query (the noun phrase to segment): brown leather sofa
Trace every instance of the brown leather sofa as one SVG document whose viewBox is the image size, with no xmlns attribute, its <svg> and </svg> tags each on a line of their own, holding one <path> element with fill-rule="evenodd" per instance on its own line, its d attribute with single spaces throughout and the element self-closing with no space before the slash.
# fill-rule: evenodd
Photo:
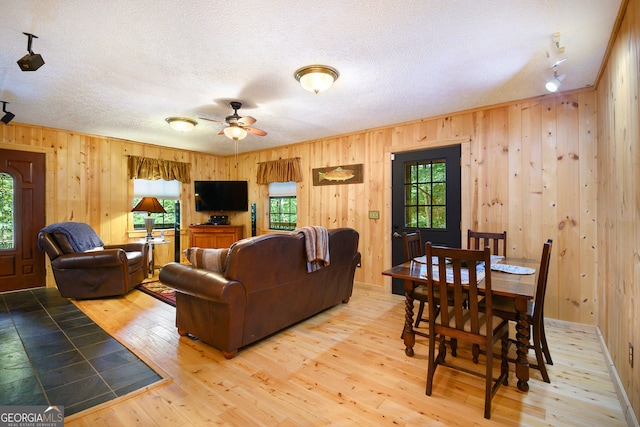
<svg viewBox="0 0 640 427">
<path fill-rule="evenodd" d="M 70 243 L 66 235 L 57 231 L 51 232 L 41 231 L 38 236 L 39 245 L 49 256 L 54 277 L 61 296 L 68 298 L 87 299 L 112 296 L 125 294 L 137 286 L 147 277 L 148 245 L 144 243 L 129 243 L 118 245 L 105 245 L 102 250 L 97 250 L 86 252 L 76 252 Z"/>
<path fill-rule="evenodd" d="M 167 285 L 176 289 L 176 325 L 181 336 L 190 334 L 221 350 L 225 358 L 232 358 L 240 348 L 246 346 L 335 305 L 348 302 L 352 292 L 355 270 L 361 258 L 358 248 L 358 231 L 348 228 L 329 230 L 329 244 L 330 264 L 308 273 L 304 237 L 299 234 L 269 234 L 237 241 L 229 250 L 226 261 L 226 268 L 223 274 L 176 263 L 167 264 L 160 271 L 160 280 Z"/>
</svg>

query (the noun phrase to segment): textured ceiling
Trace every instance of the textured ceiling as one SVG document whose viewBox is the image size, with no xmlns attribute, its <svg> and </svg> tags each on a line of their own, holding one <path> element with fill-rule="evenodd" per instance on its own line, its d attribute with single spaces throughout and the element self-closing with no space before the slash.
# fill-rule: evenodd
<svg viewBox="0 0 640 427">
<path fill-rule="evenodd" d="M 233 142 L 218 133 L 223 126 L 197 118 L 206 117 L 222 120 L 231 113 L 229 100 L 244 102 L 240 113 L 258 119 L 254 126 L 269 132 L 266 137 L 248 136 L 237 144 L 240 152 L 294 143 L 544 94 L 544 80 L 552 76 L 551 63 L 566 57 L 558 70 L 565 75 L 562 91 L 594 85 L 622 0 L 405 0 L 337 1 L 279 0 L 243 2 L 200 0 L 56 0 L 3 0 L 0 9 L 0 99 L 5 101 L 18 122 L 224 155 L 234 153 Z M 338 68 L 341 76 L 330 90 L 316 95 L 302 89 L 292 76 L 298 67 L 320 63 Z M 43 57 L 46 63 L 36 72 L 22 72 L 15 62 L 26 54 L 27 38 L 22 32 L 35 33 L 32 50 Z M 174 132 L 164 120 L 171 115 L 195 118 L 200 123 L 189 133 Z M 560 56 L 552 38 L 560 31 L 560 44 L 566 52 Z"/>
</svg>

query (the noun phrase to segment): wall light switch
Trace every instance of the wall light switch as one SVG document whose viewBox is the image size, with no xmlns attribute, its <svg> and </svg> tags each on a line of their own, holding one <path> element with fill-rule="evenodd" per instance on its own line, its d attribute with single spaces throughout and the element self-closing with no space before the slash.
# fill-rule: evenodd
<svg viewBox="0 0 640 427">
<path fill-rule="evenodd" d="M 368 214 L 369 215 L 369 219 L 379 219 L 380 217 L 380 212 L 377 210 L 370 210 Z"/>
</svg>

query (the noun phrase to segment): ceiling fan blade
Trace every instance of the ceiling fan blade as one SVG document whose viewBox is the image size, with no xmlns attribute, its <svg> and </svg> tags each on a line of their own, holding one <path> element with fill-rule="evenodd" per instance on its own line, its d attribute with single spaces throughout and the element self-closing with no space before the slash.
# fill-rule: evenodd
<svg viewBox="0 0 640 427">
<path fill-rule="evenodd" d="M 267 134 L 268 133 L 260 129 L 248 127 L 244 127 L 245 130 L 249 133 L 259 136 L 266 136 Z"/>
<path fill-rule="evenodd" d="M 223 129 L 219 131 L 217 135 L 223 135 L 224 133 L 224 127 Z"/>
<path fill-rule="evenodd" d="M 216 123 L 221 124 L 227 124 L 224 122 L 213 119 L 203 117 L 199 117 L 200 119 L 205 120 Z"/>
<path fill-rule="evenodd" d="M 244 126 L 249 126 L 257 121 L 256 120 L 256 119 L 250 116 L 245 116 L 238 119 L 238 124 Z"/>
</svg>

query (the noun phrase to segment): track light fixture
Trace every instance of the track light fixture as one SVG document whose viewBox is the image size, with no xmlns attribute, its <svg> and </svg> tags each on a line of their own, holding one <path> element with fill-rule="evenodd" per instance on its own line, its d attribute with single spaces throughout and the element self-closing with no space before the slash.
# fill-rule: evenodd
<svg viewBox="0 0 640 427">
<path fill-rule="evenodd" d="M 22 33 L 28 36 L 28 45 L 27 49 L 29 53 L 23 57 L 19 60 L 17 62 L 20 67 L 22 71 L 34 71 L 40 68 L 45 63 L 40 54 L 35 54 L 32 50 L 32 42 L 33 38 L 39 38 L 35 35 L 28 33 L 24 32 Z"/>
<path fill-rule="evenodd" d="M 3 105 L 2 111 L 6 114 L 0 119 L 0 121 L 6 125 L 7 124 L 13 120 L 15 116 L 13 113 L 7 111 L 6 108 L 6 104 L 8 104 L 8 102 L 4 101 L 0 101 Z"/>
<path fill-rule="evenodd" d="M 550 80 L 546 82 L 545 87 L 549 92 L 557 92 L 560 88 L 562 82 L 566 76 L 564 74 L 562 75 L 558 75 L 558 63 L 557 63 L 553 65 L 554 75 L 554 77 Z"/>
</svg>

